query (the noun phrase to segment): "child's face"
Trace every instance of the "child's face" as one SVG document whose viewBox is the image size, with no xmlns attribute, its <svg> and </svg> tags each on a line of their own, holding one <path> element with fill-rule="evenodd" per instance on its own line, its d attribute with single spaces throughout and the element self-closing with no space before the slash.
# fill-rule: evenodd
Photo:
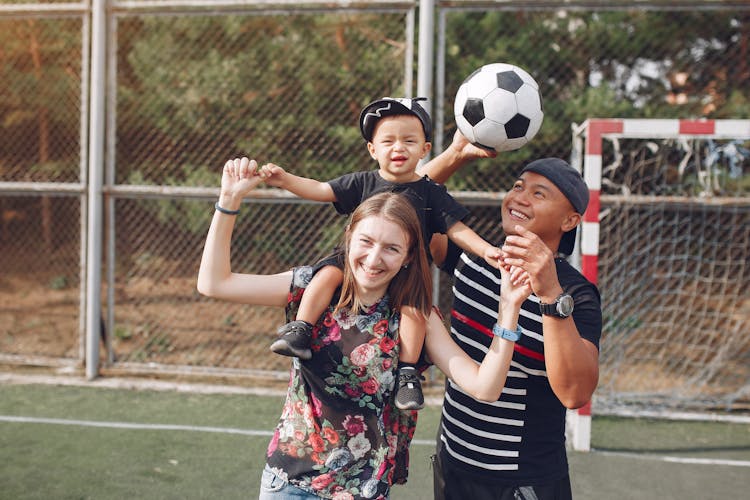
<svg viewBox="0 0 750 500">
<path fill-rule="evenodd" d="M 419 162 L 431 150 L 431 143 L 426 142 L 423 128 L 420 121 L 416 116 L 408 115 L 398 115 L 383 118 L 375 125 L 372 141 L 366 144 L 371 155 L 379 164 L 381 176 L 386 180 L 399 183 L 406 182 L 411 182 L 419 178 L 415 171 Z"/>
</svg>

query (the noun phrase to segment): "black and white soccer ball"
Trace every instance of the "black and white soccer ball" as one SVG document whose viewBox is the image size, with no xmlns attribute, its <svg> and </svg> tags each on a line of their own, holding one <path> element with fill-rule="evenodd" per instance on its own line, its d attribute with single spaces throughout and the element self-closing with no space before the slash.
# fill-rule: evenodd
<svg viewBox="0 0 750 500">
<path fill-rule="evenodd" d="M 493 63 L 482 66 L 467 77 L 458 89 L 454 102 L 455 119 L 459 130 L 469 141 L 478 146 L 500 152 L 518 149 L 528 143 L 540 129 L 544 116 L 541 96 L 538 85 L 528 72 L 517 66 L 505 63 Z"/>
</svg>

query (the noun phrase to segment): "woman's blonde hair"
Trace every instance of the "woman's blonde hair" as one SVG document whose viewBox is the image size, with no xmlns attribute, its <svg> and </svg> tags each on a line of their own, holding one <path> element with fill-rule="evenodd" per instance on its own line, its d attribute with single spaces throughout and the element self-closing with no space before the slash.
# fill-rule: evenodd
<svg viewBox="0 0 750 500">
<path fill-rule="evenodd" d="M 401 269 L 390 282 L 388 289 L 390 305 L 399 312 L 402 306 L 411 306 L 426 316 L 429 315 L 432 305 L 432 278 L 423 240 L 421 224 L 414 208 L 405 196 L 395 193 L 387 192 L 375 195 L 362 202 L 352 214 L 345 234 L 343 244 L 345 256 L 341 295 L 336 310 L 346 309 L 356 312 L 364 307 L 356 295 L 354 277 L 348 259 L 352 233 L 360 221 L 368 217 L 377 216 L 400 227 L 407 236 L 409 245 L 405 262 L 406 267 Z"/>
</svg>

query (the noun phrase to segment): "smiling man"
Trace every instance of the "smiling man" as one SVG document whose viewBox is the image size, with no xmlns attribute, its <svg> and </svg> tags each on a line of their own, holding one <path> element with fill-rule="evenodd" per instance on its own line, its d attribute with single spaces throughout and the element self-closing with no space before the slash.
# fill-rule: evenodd
<svg viewBox="0 0 750 500">
<path fill-rule="evenodd" d="M 461 390 L 451 381 L 447 380 L 434 469 L 434 495 L 436 499 L 564 500 L 572 497 L 565 446 L 565 410 L 581 407 L 591 398 L 598 381 L 598 347 L 602 324 L 600 300 L 598 290 L 564 259 L 573 252 L 576 229 L 588 204 L 588 190 L 580 174 L 563 160 L 556 158 L 543 158 L 527 164 L 503 200 L 501 215 L 505 239 L 501 248 L 504 262 L 527 271 L 533 293 L 523 304 L 519 321 L 523 334 L 515 347 L 510 371 L 500 398 L 492 403 L 478 401 Z M 451 331 L 454 339 L 473 359 L 481 359 L 492 338 L 495 319 L 490 314 L 498 305 L 497 287 L 500 282 L 499 272 L 491 266 L 461 251 L 445 239 L 433 239 L 432 254 L 443 270 L 454 274 L 454 300 L 451 315 Z M 457 132 L 451 147 L 424 166 L 423 173 L 442 183 L 470 159 L 494 155 L 469 143 Z"/>
</svg>

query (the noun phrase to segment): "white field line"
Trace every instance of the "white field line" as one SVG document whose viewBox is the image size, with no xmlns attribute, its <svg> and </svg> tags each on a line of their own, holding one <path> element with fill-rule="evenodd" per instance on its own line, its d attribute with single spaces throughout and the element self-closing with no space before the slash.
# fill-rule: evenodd
<svg viewBox="0 0 750 500">
<path fill-rule="evenodd" d="M 268 437 L 273 435 L 273 431 L 221 427 L 138 423 L 98 421 L 51 418 L 44 418 L 20 416 L 0 415 L 0 422 L 61 425 L 134 430 L 156 430 L 234 434 L 253 436 Z M 637 453 L 615 452 L 592 450 L 591 453 L 607 456 L 613 456 L 643 460 L 649 460 L 684 464 L 750 467 L 750 461 L 740 460 L 697 458 L 656 455 Z M 415 439 L 412 444 L 422 446 L 435 446 L 435 441 Z"/>
<path fill-rule="evenodd" d="M 86 387 L 120 389 L 137 390 L 170 391 L 203 394 L 240 394 L 277 397 L 282 397 L 286 396 L 286 390 L 228 385 L 191 383 L 118 377 L 108 378 L 100 377 L 93 380 L 88 380 L 84 377 L 70 376 L 0 373 L 0 384 L 17 385 L 31 384 Z M 425 397 L 425 404 L 432 406 L 441 406 L 443 401 L 442 397 Z"/>
<path fill-rule="evenodd" d="M 0 421 L 4 422 L 19 423 L 46 424 L 91 427 L 136 430 L 157 430 L 201 432 L 232 434 L 237 434 L 255 436 L 273 436 L 271 431 L 254 430 L 233 428 L 202 426 L 179 425 L 167 424 L 154 424 L 119 422 L 97 421 L 53 418 L 44 418 L 17 416 L 0 415 Z"/>
<path fill-rule="evenodd" d="M 734 466 L 741 467 L 750 467 L 750 461 L 742 460 L 716 459 L 689 457 L 680 457 L 631 452 L 619 452 L 601 451 L 592 449 L 591 453 L 607 456 L 611 456 L 627 458 L 634 458 L 644 460 L 648 460 L 683 464 L 704 465 Z"/>
<path fill-rule="evenodd" d="M 274 432 L 267 430 L 258 430 L 220 427 L 165 424 L 156 424 L 121 422 L 99 421 L 69 419 L 0 415 L 0 422 L 60 425 L 135 430 L 156 430 L 234 434 L 253 436 L 271 437 Z M 412 444 L 435 446 L 435 440 L 412 440 Z"/>
<path fill-rule="evenodd" d="M 280 397 L 286 395 L 285 391 L 263 388 L 246 387 L 206 384 L 194 384 L 165 381 L 122 378 L 98 378 L 94 380 L 88 380 L 82 377 L 54 375 L 56 376 L 0 373 L 0 384 L 41 384 L 67 386 L 98 387 L 119 389 L 169 391 L 210 394 L 243 394 Z M 30 417 L 4 416 L 0 415 L 0 421 L 24 423 L 39 423 L 142 430 L 174 430 L 236 434 L 256 436 L 271 436 L 273 431 L 161 424 L 150 424 L 38 418 Z M 678 463 L 750 467 L 750 461 L 734 460 L 691 458 L 593 450 L 590 452 L 605 455 Z M 435 440 L 413 439 L 412 444 L 423 446 L 435 446 Z M 442 404 L 442 398 L 426 398 L 426 404 L 437 405 Z"/>
<path fill-rule="evenodd" d="M 169 391 L 205 394 L 242 394 L 266 396 L 284 396 L 287 392 L 277 389 L 209 384 L 190 383 L 117 377 L 113 378 L 100 377 L 93 380 L 88 380 L 84 377 L 52 375 L 40 375 L 0 373 L 0 384 L 17 385 L 35 384 L 44 385 L 72 386 L 102 388 L 138 390 Z"/>
</svg>

